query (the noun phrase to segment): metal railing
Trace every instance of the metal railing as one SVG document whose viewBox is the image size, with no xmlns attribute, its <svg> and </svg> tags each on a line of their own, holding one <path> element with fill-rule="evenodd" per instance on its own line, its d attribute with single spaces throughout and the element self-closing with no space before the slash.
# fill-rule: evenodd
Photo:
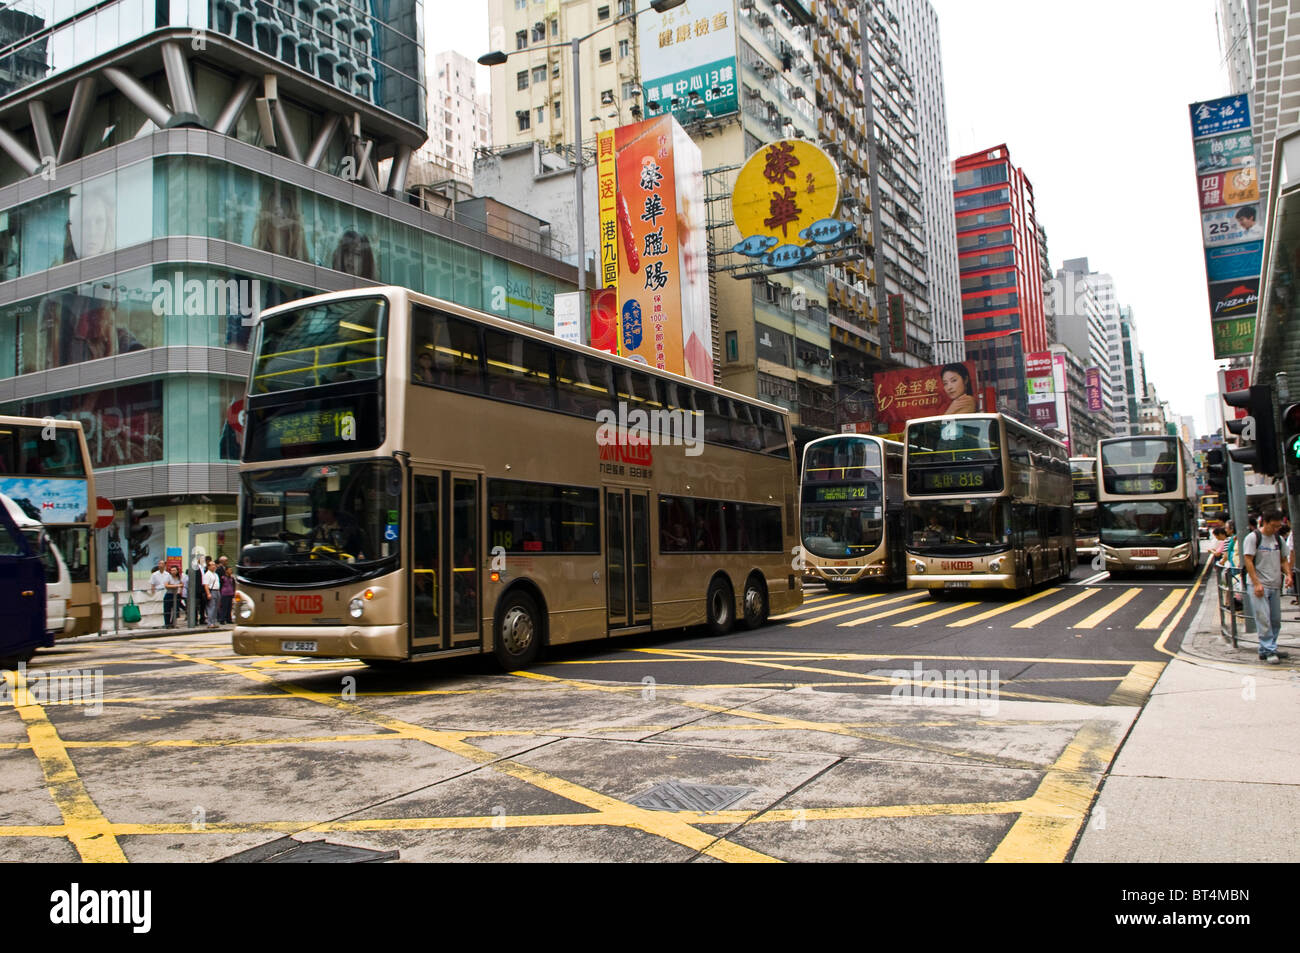
<svg viewBox="0 0 1300 953">
<path fill-rule="evenodd" d="M 1255 632 L 1254 620 L 1249 601 L 1250 597 L 1243 587 L 1237 588 L 1242 574 L 1242 570 L 1220 564 L 1215 567 L 1216 589 L 1220 635 L 1234 647 L 1238 647 L 1238 636 Z"/>
</svg>

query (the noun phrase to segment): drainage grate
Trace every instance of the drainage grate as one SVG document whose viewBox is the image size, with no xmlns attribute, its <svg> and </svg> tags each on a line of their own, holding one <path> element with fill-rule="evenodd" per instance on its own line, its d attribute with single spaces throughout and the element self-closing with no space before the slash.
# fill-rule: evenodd
<svg viewBox="0 0 1300 953">
<path fill-rule="evenodd" d="M 216 863 L 373 863 L 399 859 L 400 851 L 383 851 L 331 843 L 324 840 L 301 842 L 288 836 L 220 859 Z"/>
<path fill-rule="evenodd" d="M 705 812 L 723 810 L 757 790 L 749 787 L 695 784 L 671 779 L 660 783 L 632 799 L 631 803 L 646 809 L 669 811 L 690 811 Z"/>
</svg>

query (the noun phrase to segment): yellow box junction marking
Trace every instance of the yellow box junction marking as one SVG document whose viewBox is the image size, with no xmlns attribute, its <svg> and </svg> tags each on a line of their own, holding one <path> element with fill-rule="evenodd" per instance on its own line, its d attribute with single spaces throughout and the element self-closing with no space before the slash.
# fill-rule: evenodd
<svg viewBox="0 0 1300 953">
<path fill-rule="evenodd" d="M 948 627 L 957 628 L 979 623 L 1019 607 L 1060 592 L 1060 588 L 1052 588 L 978 614 L 969 618 L 948 623 Z"/>
<path fill-rule="evenodd" d="M 1176 589 L 1168 594 L 1162 602 L 1135 627 L 1140 630 L 1156 629 L 1160 627 L 1168 615 L 1172 612 L 1179 601 L 1188 591 L 1187 589 Z"/>
<path fill-rule="evenodd" d="M 1071 627 L 1075 629 L 1091 629 L 1097 626 L 1123 607 L 1143 591 L 1141 587 L 1135 587 L 1128 590 L 1078 623 Z"/>
<path fill-rule="evenodd" d="M 957 604 L 902 622 L 894 623 L 894 627 L 911 627 L 961 611 L 978 604 L 977 600 Z"/>
<path fill-rule="evenodd" d="M 1059 603 L 1028 617 L 1014 624 L 1011 628 L 1031 628 L 1038 624 L 1079 603 L 1090 597 L 1100 590 L 1093 588 L 1083 590 L 1077 594 Z"/>
<path fill-rule="evenodd" d="M 70 841 L 84 862 L 125 862 L 125 857 L 107 819 L 90 796 L 69 755 L 65 744 L 48 718 L 42 706 L 33 703 L 24 678 L 17 669 L 3 672 L 3 678 L 13 685 L 13 705 L 26 728 L 31 748 L 39 762 L 49 794 L 62 815 L 64 823 L 61 831 Z"/>
</svg>

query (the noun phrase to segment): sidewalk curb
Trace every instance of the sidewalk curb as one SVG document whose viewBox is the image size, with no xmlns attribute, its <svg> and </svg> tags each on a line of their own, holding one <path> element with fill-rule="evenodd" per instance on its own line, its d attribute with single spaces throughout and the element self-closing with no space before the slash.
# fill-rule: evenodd
<svg viewBox="0 0 1300 953">
<path fill-rule="evenodd" d="M 233 630 L 233 626 L 220 626 L 212 629 L 206 627 L 183 629 L 152 628 L 141 630 L 124 631 L 117 633 L 104 633 L 73 638 L 56 640 L 54 648 L 65 645 L 81 645 L 115 641 L 126 641 L 184 635 L 229 633 Z"/>
<path fill-rule="evenodd" d="M 1210 663 L 1211 667 L 1284 680 L 1292 680 L 1300 669 L 1295 659 L 1285 665 L 1272 666 L 1259 662 L 1253 646 L 1258 643 L 1238 638 L 1238 646 L 1235 650 L 1222 636 L 1218 628 L 1217 607 L 1213 587 L 1207 583 L 1202 598 L 1202 603 L 1184 636 L 1179 651 L 1170 659 L 1180 659 L 1192 664 Z M 1300 652 L 1300 644 L 1283 641 L 1285 634 L 1279 639 L 1279 645 L 1284 644 Z M 1251 648 L 1240 648 L 1247 643 Z"/>
</svg>

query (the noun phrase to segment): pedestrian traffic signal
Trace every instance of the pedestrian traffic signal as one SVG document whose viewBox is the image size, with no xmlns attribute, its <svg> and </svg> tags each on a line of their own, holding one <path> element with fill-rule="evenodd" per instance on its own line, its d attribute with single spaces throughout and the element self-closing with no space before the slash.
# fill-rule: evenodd
<svg viewBox="0 0 1300 953">
<path fill-rule="evenodd" d="M 1214 448 L 1206 451 L 1204 467 L 1207 475 L 1207 482 L 1210 488 L 1220 494 L 1227 494 L 1229 485 L 1229 479 L 1227 467 L 1227 459 L 1222 448 Z"/>
<path fill-rule="evenodd" d="M 1227 429 L 1240 438 L 1238 447 L 1229 451 L 1233 460 L 1254 469 L 1256 473 L 1267 475 L 1277 475 L 1278 448 L 1273 415 L 1272 387 L 1266 385 L 1254 385 L 1248 388 L 1223 394 L 1223 399 L 1230 406 L 1247 409 L 1247 416 L 1226 422 Z"/>
<path fill-rule="evenodd" d="M 133 510 L 132 515 L 132 521 L 128 533 L 130 558 L 133 565 L 137 565 L 149 557 L 149 542 L 152 532 L 152 527 L 141 522 L 150 515 L 147 510 Z"/>
</svg>

